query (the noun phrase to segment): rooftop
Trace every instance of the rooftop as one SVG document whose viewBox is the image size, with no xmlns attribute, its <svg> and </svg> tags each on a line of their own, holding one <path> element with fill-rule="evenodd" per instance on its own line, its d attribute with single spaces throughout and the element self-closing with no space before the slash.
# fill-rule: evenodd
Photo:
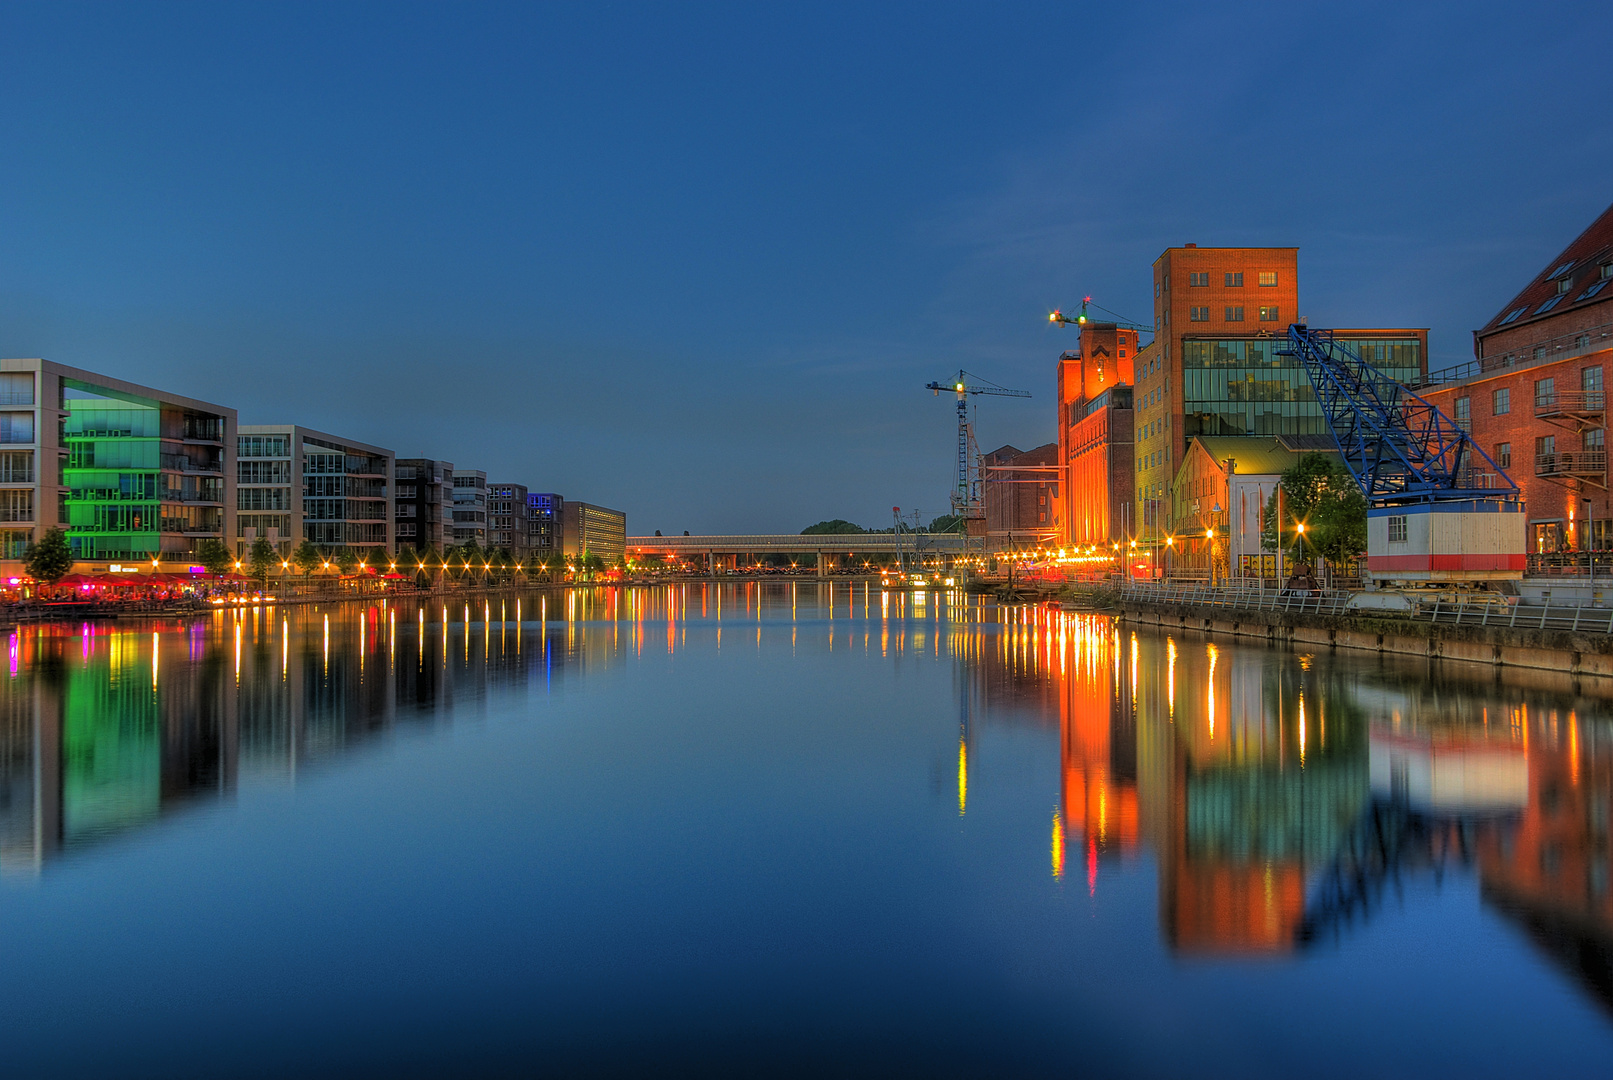
<svg viewBox="0 0 1613 1080">
<path fill-rule="evenodd" d="M 1477 333 L 1481 339 L 1491 334 L 1553 316 L 1587 305 L 1613 299 L 1613 230 L 1613 206 L 1610 206 L 1566 248 L 1548 263 L 1536 277 Z"/>
</svg>

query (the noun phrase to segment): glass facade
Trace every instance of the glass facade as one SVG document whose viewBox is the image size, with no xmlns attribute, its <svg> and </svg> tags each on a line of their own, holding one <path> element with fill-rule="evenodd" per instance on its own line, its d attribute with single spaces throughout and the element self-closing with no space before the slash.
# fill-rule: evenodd
<svg viewBox="0 0 1613 1080">
<path fill-rule="evenodd" d="M 1211 435 L 1322 435 L 1328 432 L 1306 370 L 1298 357 L 1280 354 L 1277 350 L 1286 347 L 1286 338 L 1264 337 L 1247 339 L 1189 340 L 1182 341 L 1182 368 L 1184 407 L 1184 437 Z M 1420 341 L 1413 339 L 1347 339 L 1346 344 L 1379 370 L 1401 382 L 1417 382 L 1422 375 Z"/>
<path fill-rule="evenodd" d="M 223 420 L 133 397 L 64 382 L 62 444 L 68 452 L 63 475 L 69 543 L 81 559 L 189 559 L 196 538 L 223 534 Z"/>
</svg>

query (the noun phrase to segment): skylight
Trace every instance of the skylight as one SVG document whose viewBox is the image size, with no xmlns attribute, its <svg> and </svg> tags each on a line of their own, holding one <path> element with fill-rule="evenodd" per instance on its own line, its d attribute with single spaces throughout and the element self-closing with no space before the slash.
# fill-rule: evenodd
<svg viewBox="0 0 1613 1080">
<path fill-rule="evenodd" d="M 1523 314 L 1525 307 L 1518 307 L 1510 312 L 1500 320 L 1500 325 L 1504 325 L 1513 322 Z"/>
<path fill-rule="evenodd" d="M 1560 293 L 1553 296 L 1542 304 L 1536 309 L 1535 314 L 1545 313 L 1555 307 L 1563 298 L 1565 294 Z"/>
<path fill-rule="evenodd" d="M 1580 295 L 1577 299 L 1582 300 L 1592 297 L 1598 294 L 1613 278 L 1604 278 L 1597 281 L 1584 291 Z"/>
<path fill-rule="evenodd" d="M 1574 264 L 1574 260 L 1569 260 L 1550 272 L 1547 276 L 1547 280 L 1553 280 L 1572 268 Z"/>
</svg>

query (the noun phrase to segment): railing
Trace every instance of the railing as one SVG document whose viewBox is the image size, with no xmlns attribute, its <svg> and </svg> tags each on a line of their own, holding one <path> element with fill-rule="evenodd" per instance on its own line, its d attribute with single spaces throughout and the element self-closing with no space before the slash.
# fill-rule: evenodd
<svg viewBox="0 0 1613 1080">
<path fill-rule="evenodd" d="M 1161 604 L 1175 604 L 1219 608 L 1337 615 L 1343 613 L 1350 594 L 1342 591 L 1249 588 L 1244 586 L 1218 588 L 1195 584 L 1129 582 L 1121 588 L 1121 599 Z"/>
<path fill-rule="evenodd" d="M 1492 371 L 1510 368 L 1525 368 L 1564 359 L 1571 355 L 1613 347 L 1613 322 L 1541 340 L 1511 351 L 1432 372 L 1412 389 L 1464 381 Z"/>
<path fill-rule="evenodd" d="M 1542 417 L 1569 414 L 1593 414 L 1605 412 L 1605 393 L 1599 389 L 1594 391 L 1556 391 L 1537 394 L 1535 400 L 1535 416 Z"/>
<path fill-rule="evenodd" d="M 1606 451 L 1583 451 L 1579 452 L 1536 454 L 1536 475 L 1540 477 L 1602 475 L 1606 472 L 1607 456 Z"/>
<path fill-rule="evenodd" d="M 1346 607 L 1350 594 L 1346 592 L 1220 588 L 1164 583 L 1126 583 L 1119 592 L 1122 601 L 1255 611 L 1274 611 L 1331 615 L 1356 614 L 1377 618 L 1402 618 L 1439 625 L 1490 626 L 1531 630 L 1550 630 L 1613 635 L 1613 607 L 1509 603 L 1496 594 L 1484 594 L 1482 599 L 1452 601 L 1441 598 L 1407 612 L 1376 610 L 1352 612 Z"/>
<path fill-rule="evenodd" d="M 1526 576 L 1557 576 L 1604 577 L 1613 587 L 1613 550 L 1596 550 L 1592 551 L 1533 553 L 1527 555 Z"/>
</svg>

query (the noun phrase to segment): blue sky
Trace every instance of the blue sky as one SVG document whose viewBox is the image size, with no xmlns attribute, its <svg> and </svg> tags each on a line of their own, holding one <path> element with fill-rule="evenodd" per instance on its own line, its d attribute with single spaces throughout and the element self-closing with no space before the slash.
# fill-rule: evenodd
<svg viewBox="0 0 1613 1080">
<path fill-rule="evenodd" d="M 392 5 L 6 5 L 0 21 L 0 355 L 45 357 L 237 406 L 244 422 L 296 421 L 629 511 L 631 531 L 793 531 L 827 516 L 885 525 L 892 505 L 943 513 L 950 480 L 953 408 L 921 387 L 962 367 L 1036 397 L 982 402 L 977 423 L 985 447 L 1053 440 L 1053 361 L 1075 338 L 1045 324 L 1046 310 L 1086 296 L 1139 320 L 1151 314 L 1149 264 L 1167 245 L 1299 245 L 1301 304 L 1312 325 L 1429 326 L 1435 367 L 1471 356 L 1471 334 L 1613 199 L 1613 132 L 1588 45 L 1613 39 L 1607 5 L 663 5 Z"/>
</svg>

